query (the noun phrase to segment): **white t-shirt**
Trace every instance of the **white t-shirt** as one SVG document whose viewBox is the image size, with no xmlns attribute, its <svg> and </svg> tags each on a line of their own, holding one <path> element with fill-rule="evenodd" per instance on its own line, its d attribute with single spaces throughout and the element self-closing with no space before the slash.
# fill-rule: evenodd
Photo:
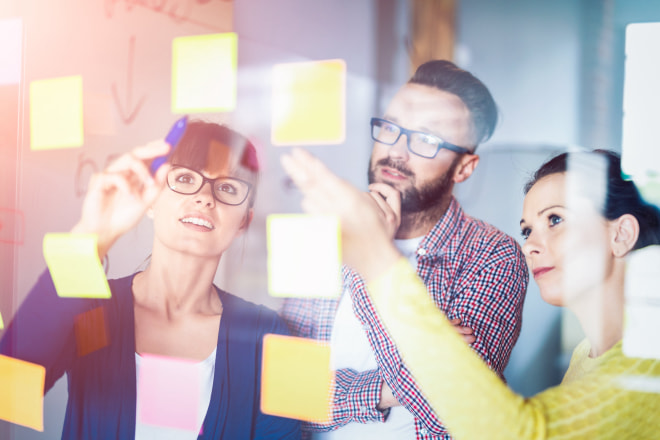
<svg viewBox="0 0 660 440">
<path fill-rule="evenodd" d="M 354 314 L 349 289 L 345 288 L 342 294 L 333 325 L 331 340 L 331 364 L 334 369 L 349 368 L 359 371 L 365 371 L 377 368 L 377 364 L 366 334 L 359 320 Z M 403 406 L 391 407 L 388 419 L 384 422 L 350 423 L 334 431 L 321 433 L 314 433 L 313 438 L 317 440 L 393 440 L 416 439 L 414 416 Z M 395 244 L 399 250 L 410 262 L 415 268 L 417 263 L 415 252 L 423 237 L 403 240 L 395 240 Z"/>
<path fill-rule="evenodd" d="M 202 361 L 195 364 L 196 374 L 199 379 L 199 400 L 197 416 L 197 429 L 194 431 L 154 425 L 142 423 L 140 419 L 141 396 L 140 393 L 140 365 L 143 360 L 140 355 L 136 353 L 136 377 L 137 391 L 136 418 L 136 440 L 196 440 L 200 431 L 210 403 L 215 366 L 217 348 L 215 348 L 209 357 Z M 172 407 L 176 407 L 182 403 L 175 401 L 170 401 L 166 404 Z M 171 380 L 176 380 L 176 378 L 171 378 Z"/>
</svg>

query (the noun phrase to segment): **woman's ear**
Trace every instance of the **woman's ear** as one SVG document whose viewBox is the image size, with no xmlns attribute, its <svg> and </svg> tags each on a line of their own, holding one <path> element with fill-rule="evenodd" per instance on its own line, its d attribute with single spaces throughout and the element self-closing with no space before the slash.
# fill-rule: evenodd
<svg viewBox="0 0 660 440">
<path fill-rule="evenodd" d="M 149 207 L 146 213 L 147 217 L 153 220 L 154 216 L 154 211 L 152 207 Z"/>
<path fill-rule="evenodd" d="M 612 238 L 611 242 L 613 255 L 617 257 L 622 257 L 626 255 L 634 248 L 639 236 L 639 224 L 636 218 L 630 214 L 625 214 L 611 222 L 612 232 Z"/>
</svg>

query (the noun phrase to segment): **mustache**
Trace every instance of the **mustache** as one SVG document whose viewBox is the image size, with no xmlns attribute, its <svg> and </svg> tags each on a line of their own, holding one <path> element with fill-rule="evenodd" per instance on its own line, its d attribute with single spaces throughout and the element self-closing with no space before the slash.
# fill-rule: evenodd
<svg viewBox="0 0 660 440">
<path fill-rule="evenodd" d="M 389 167 L 406 176 L 411 177 L 415 174 L 405 167 L 404 167 L 402 163 L 394 161 L 388 157 L 378 160 L 375 165 Z"/>
</svg>

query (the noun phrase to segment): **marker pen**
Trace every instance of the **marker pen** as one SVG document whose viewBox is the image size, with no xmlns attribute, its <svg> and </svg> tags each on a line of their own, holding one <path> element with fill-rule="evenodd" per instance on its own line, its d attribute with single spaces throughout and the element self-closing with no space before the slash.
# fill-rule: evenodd
<svg viewBox="0 0 660 440">
<path fill-rule="evenodd" d="M 168 153 L 162 156 L 159 156 L 152 160 L 150 167 L 151 174 L 154 175 L 160 166 L 166 163 L 176 148 L 186 129 L 187 125 L 188 116 L 186 115 L 175 122 L 166 137 L 165 142 L 169 144 L 171 148 Z"/>
</svg>

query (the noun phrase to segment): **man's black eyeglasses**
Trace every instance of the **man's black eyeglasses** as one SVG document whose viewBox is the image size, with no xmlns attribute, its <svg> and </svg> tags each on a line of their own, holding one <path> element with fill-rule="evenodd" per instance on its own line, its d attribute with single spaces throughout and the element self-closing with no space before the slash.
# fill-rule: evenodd
<svg viewBox="0 0 660 440">
<path fill-rule="evenodd" d="M 373 140 L 388 145 L 394 145 L 399 139 L 402 134 L 406 135 L 407 141 L 407 148 L 412 153 L 427 158 L 434 158 L 440 149 L 447 149 L 460 154 L 472 153 L 466 148 L 449 143 L 434 135 L 418 131 L 409 130 L 391 122 L 380 118 L 371 118 L 371 135 Z"/>
</svg>

